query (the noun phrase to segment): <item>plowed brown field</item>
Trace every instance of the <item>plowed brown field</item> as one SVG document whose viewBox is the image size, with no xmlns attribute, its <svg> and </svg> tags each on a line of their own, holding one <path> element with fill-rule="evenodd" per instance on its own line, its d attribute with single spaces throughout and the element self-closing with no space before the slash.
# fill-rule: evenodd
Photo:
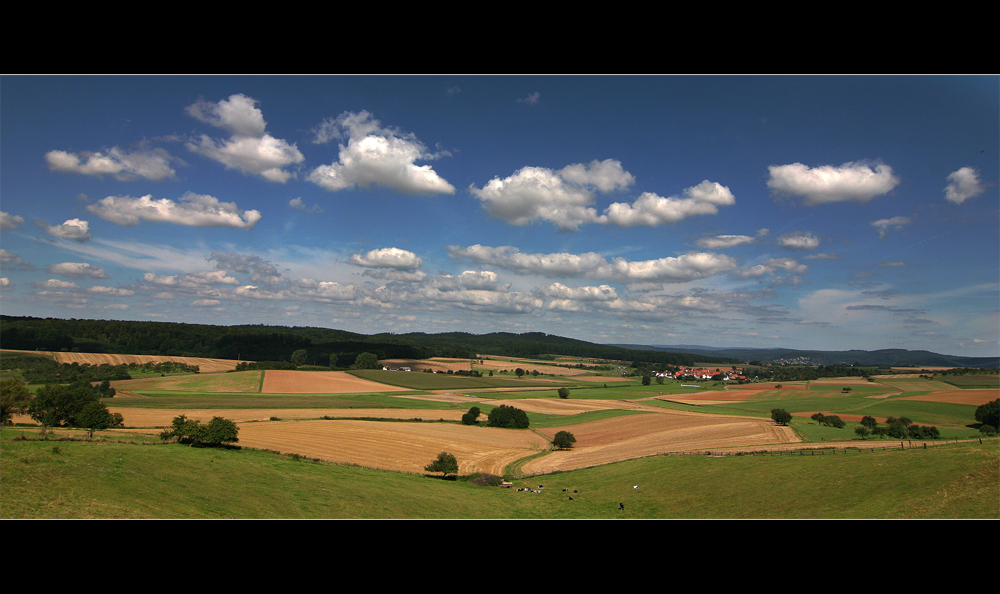
<svg viewBox="0 0 1000 594">
<path fill-rule="evenodd" d="M 268 394 L 328 394 L 408 391 L 408 388 L 397 387 L 358 378 L 345 372 L 319 372 L 284 370 L 269 370 L 265 372 L 261 393 Z"/>
<path fill-rule="evenodd" d="M 924 395 L 902 397 L 901 400 L 912 400 L 942 402 L 977 405 L 985 404 L 1000 397 L 1000 390 L 994 389 L 953 389 L 951 390 L 941 390 L 933 391 Z"/>
<path fill-rule="evenodd" d="M 391 423 L 372 421 L 337 420 L 247 423 L 240 427 L 240 445 L 301 455 L 341 463 L 413 473 L 424 473 L 423 468 L 443 450 L 452 453 L 458 459 L 460 475 L 481 471 L 502 476 L 505 467 L 519 459 L 549 448 L 548 440 L 529 430 L 511 430 L 436 423 Z"/>
</svg>

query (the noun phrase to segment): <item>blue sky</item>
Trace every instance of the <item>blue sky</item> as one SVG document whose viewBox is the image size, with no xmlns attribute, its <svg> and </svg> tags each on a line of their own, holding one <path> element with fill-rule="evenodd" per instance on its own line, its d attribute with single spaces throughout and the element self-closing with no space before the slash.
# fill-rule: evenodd
<svg viewBox="0 0 1000 594">
<path fill-rule="evenodd" d="M 7 315 L 329 327 L 359 332 L 538 331 L 603 343 L 690 344 L 835 350 L 905 348 L 973 356 L 1000 356 L 1000 171 L 1000 76 L 462 76 L 3 76 L 0 80 L 0 309 Z"/>
</svg>

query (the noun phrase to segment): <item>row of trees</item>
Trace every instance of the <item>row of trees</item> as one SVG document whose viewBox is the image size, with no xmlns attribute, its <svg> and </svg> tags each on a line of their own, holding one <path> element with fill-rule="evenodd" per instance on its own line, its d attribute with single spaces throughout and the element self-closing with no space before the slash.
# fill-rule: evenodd
<svg viewBox="0 0 1000 594">
<path fill-rule="evenodd" d="M 93 432 L 123 425 L 124 419 L 120 413 L 111 413 L 100 400 L 106 394 L 113 395 L 113 388 L 106 386 L 93 387 L 85 383 L 79 383 L 71 385 L 47 385 L 40 387 L 33 396 L 23 381 L 15 378 L 4 378 L 0 383 L 0 423 L 5 424 L 10 422 L 14 414 L 27 414 L 42 425 L 43 436 L 49 428 L 63 426 L 86 428 L 92 438 Z"/>
</svg>

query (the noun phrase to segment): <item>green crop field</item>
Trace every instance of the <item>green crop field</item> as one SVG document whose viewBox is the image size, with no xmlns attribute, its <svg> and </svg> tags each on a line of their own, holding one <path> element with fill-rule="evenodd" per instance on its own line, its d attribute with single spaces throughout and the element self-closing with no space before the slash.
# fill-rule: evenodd
<svg viewBox="0 0 1000 594">
<path fill-rule="evenodd" d="M 376 370 L 353 370 L 348 373 L 357 377 L 393 386 L 408 388 L 416 390 L 465 390 L 507 387 L 558 386 L 565 384 L 562 382 L 555 382 L 550 378 L 540 381 L 527 375 L 523 378 L 509 377 L 477 377 L 435 373 L 407 372 Z"/>
</svg>

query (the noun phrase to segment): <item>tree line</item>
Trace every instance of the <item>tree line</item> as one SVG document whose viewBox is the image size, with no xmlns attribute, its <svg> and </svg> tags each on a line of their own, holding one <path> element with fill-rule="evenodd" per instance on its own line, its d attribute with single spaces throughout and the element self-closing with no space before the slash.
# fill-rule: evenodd
<svg viewBox="0 0 1000 594">
<path fill-rule="evenodd" d="M 534 332 L 520 334 L 500 332 L 481 335 L 459 332 L 435 334 L 416 333 L 363 335 L 334 329 L 256 325 L 220 326 L 166 322 L 67 319 L 0 316 L 0 341 L 6 349 L 200 357 L 258 361 L 289 361 L 292 353 L 305 348 L 314 361 L 327 361 L 330 354 L 337 354 L 342 366 L 348 366 L 363 352 L 373 352 L 381 359 L 401 358 L 422 359 L 431 357 L 474 358 L 480 353 L 529 358 L 557 354 L 592 359 L 648 362 L 658 364 L 692 366 L 695 362 L 738 363 L 737 359 L 669 352 L 629 349 Z"/>
</svg>

